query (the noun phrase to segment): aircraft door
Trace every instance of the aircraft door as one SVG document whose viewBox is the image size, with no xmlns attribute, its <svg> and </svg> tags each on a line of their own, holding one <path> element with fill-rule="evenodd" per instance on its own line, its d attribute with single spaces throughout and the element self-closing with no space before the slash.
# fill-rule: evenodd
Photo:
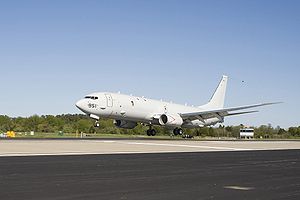
<svg viewBox="0 0 300 200">
<path fill-rule="evenodd" d="M 106 109 L 107 105 L 106 101 L 106 97 L 103 95 L 99 95 L 98 98 L 99 96 L 98 104 L 98 106 L 99 104 L 98 109 L 103 109 L 101 110 Z"/>
<path fill-rule="evenodd" d="M 112 107 L 113 105 L 113 100 L 111 95 L 109 94 L 105 94 L 107 103 L 107 107 Z"/>
</svg>

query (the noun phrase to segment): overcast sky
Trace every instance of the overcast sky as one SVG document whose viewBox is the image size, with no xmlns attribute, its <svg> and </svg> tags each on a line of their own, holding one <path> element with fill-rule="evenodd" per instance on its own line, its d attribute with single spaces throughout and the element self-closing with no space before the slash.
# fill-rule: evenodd
<svg viewBox="0 0 300 200">
<path fill-rule="evenodd" d="M 272 124 L 284 127 L 300 125 L 300 110 L 300 1 L 253 0 L 219 1 L 181 0 L 121 1 L 83 1 L 0 1 L 0 3 L 0 114 L 12 116 L 25 116 L 47 114 L 80 113 L 73 104 L 88 93 L 99 91 L 109 91 L 142 96 L 192 105 L 201 105 L 208 101 L 223 74 L 229 75 L 229 81 L 225 106 L 233 106 L 272 101 L 283 101 L 283 104 L 260 108 L 260 113 L 236 117 L 226 118 L 226 125 L 237 125 L 241 123 L 248 125 Z"/>
</svg>

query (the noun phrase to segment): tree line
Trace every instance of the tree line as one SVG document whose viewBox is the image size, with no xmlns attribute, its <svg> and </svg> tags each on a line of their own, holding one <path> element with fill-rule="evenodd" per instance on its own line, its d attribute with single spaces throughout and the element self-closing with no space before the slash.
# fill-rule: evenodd
<svg viewBox="0 0 300 200">
<path fill-rule="evenodd" d="M 43 115 L 41 116 L 35 115 L 28 117 L 18 117 L 14 118 L 0 114 L 0 132 L 4 132 L 12 130 L 16 132 L 32 132 L 30 131 L 45 133 L 53 133 L 57 132 L 70 133 L 78 133 L 109 134 L 132 134 L 136 135 L 145 134 L 147 127 L 139 124 L 135 129 L 122 129 L 115 127 L 111 119 L 101 119 L 99 128 L 94 128 L 94 121 L 87 116 L 82 114 L 67 114 L 63 115 L 59 115 L 55 116 L 51 115 Z M 221 125 L 217 127 L 208 127 L 189 129 L 184 130 L 185 133 L 193 136 L 208 137 L 238 137 L 241 126 L 223 126 Z M 270 123 L 267 125 L 262 125 L 258 127 L 254 127 L 255 137 L 258 138 L 291 138 L 300 137 L 300 126 L 296 127 L 291 127 L 287 129 L 284 129 L 278 126 L 273 128 Z M 161 126 L 154 126 L 159 135 L 170 135 L 171 131 Z"/>
</svg>

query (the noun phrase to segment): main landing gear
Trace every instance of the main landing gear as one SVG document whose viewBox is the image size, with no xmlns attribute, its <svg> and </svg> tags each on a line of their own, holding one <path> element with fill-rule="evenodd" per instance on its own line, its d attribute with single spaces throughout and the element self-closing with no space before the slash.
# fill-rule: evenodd
<svg viewBox="0 0 300 200">
<path fill-rule="evenodd" d="M 148 130 L 147 131 L 147 135 L 150 136 L 155 136 L 156 134 L 156 130 L 151 127 L 153 126 L 150 125 Z"/>
<path fill-rule="evenodd" d="M 176 128 L 173 130 L 173 134 L 176 136 L 177 135 L 182 135 L 183 134 L 183 130 L 180 128 Z"/>
</svg>

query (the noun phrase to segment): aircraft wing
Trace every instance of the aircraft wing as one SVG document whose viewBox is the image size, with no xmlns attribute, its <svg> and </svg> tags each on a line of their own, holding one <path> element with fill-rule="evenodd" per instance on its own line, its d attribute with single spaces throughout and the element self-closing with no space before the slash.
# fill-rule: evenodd
<svg viewBox="0 0 300 200">
<path fill-rule="evenodd" d="M 234 111 L 248 109 L 258 107 L 276 104 L 280 103 L 282 102 L 275 102 L 271 103 L 264 103 L 251 105 L 236 107 L 220 109 L 203 111 L 198 112 L 186 113 L 179 113 L 181 117 L 185 120 L 193 120 L 200 119 L 198 120 L 203 121 L 206 119 L 218 117 L 220 120 L 223 119 L 224 116 L 228 116 L 244 114 L 256 112 L 259 112 L 257 111 L 251 111 L 232 113 L 232 111 Z"/>
</svg>

